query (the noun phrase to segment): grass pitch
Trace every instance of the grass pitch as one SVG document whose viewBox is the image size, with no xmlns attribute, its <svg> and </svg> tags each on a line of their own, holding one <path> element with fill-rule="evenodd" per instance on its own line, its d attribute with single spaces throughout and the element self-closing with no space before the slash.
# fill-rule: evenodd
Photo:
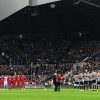
<svg viewBox="0 0 100 100">
<path fill-rule="evenodd" d="M 100 98 L 100 90 L 96 91 L 89 91 L 91 90 L 82 91 L 71 89 L 61 89 L 61 92 L 54 92 L 53 89 L 45 89 L 47 90 L 43 89 L 28 89 L 24 90 L 0 90 L 0 100 L 99 100 Z"/>
</svg>

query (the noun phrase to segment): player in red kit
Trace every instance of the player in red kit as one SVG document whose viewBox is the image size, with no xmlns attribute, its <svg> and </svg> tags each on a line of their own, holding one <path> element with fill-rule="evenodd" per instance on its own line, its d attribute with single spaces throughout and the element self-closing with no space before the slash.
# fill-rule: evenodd
<svg viewBox="0 0 100 100">
<path fill-rule="evenodd" d="M 25 76 L 23 75 L 21 75 L 21 88 L 24 89 L 25 87 Z"/>
<path fill-rule="evenodd" d="M 17 84 L 16 80 L 17 82 L 15 74 L 12 78 L 12 88 L 15 89 L 16 89 L 16 82 Z"/>
<path fill-rule="evenodd" d="M 20 83 L 21 79 L 19 75 L 17 77 L 17 88 L 20 89 L 21 87 L 20 88 Z"/>
<path fill-rule="evenodd" d="M 0 77 L 0 90 L 1 88 L 1 75 Z"/>
<path fill-rule="evenodd" d="M 1 76 L 1 89 L 5 88 L 4 87 L 4 76 Z"/>
<path fill-rule="evenodd" d="M 9 76 L 8 79 L 8 88 L 11 89 L 12 87 L 12 76 Z"/>
</svg>

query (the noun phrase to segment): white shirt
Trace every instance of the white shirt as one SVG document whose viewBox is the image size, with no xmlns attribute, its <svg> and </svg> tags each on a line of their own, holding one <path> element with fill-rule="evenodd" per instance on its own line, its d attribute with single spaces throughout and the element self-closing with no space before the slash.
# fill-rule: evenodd
<svg viewBox="0 0 100 100">
<path fill-rule="evenodd" d="M 8 84 L 8 76 L 4 76 L 4 84 Z"/>
</svg>

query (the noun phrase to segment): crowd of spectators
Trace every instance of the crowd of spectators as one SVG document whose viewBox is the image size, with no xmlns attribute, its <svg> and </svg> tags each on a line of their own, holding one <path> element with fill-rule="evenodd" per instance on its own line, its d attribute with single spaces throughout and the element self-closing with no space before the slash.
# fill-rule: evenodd
<svg viewBox="0 0 100 100">
<path fill-rule="evenodd" d="M 11 75 L 22 75 L 20 74 L 25 75 L 29 75 L 38 76 L 51 75 L 58 71 L 62 74 L 67 72 L 67 71 L 71 70 L 72 66 L 72 64 L 36 64 L 31 66 L 25 65 L 9 65 L 11 66 L 5 65 L 0 65 L 0 75 L 8 74 Z"/>
<path fill-rule="evenodd" d="M 73 64 L 78 63 L 77 67 L 77 73 L 85 72 L 89 72 L 96 71 L 100 70 L 100 41 L 92 40 L 87 41 L 81 40 L 82 41 L 77 41 L 62 39 L 48 39 L 42 38 L 44 39 L 4 39 L 0 41 L 0 75 L 6 74 L 17 75 L 22 74 L 43 79 L 42 76 L 46 77 L 51 75 L 55 72 L 59 70 L 60 73 L 62 74 L 66 73 L 70 70 L 73 69 Z"/>
<path fill-rule="evenodd" d="M 15 39 L 11 40 L 11 39 L 9 40 L 2 40 L 0 44 L 1 53 L 0 62 L 2 64 L 8 64 L 10 63 L 14 65 L 30 65 L 32 63 L 49 63 L 51 64 L 55 63 L 59 63 L 63 62 L 63 57 L 66 52 L 66 51 L 69 46 L 71 42 L 67 40 L 48 40 L 44 39 L 38 40 L 21 39 L 13 40 Z"/>
<path fill-rule="evenodd" d="M 70 46 L 69 51 L 70 52 L 66 53 L 65 57 L 65 61 L 66 59 L 68 63 L 69 62 L 75 63 L 77 60 L 79 62 L 83 60 L 89 60 L 90 58 L 91 61 L 95 61 L 100 60 L 100 41 L 94 40 L 82 40 L 80 41 L 76 40 L 78 41 L 73 41 L 72 45 Z M 86 59 L 87 58 L 89 59 Z"/>
</svg>

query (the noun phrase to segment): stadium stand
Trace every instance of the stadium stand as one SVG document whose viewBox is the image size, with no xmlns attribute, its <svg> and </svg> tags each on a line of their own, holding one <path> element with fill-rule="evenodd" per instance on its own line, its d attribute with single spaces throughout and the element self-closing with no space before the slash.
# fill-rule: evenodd
<svg viewBox="0 0 100 100">
<path fill-rule="evenodd" d="M 51 9 L 50 6 L 51 3 L 44 5 L 33 7 L 26 7 L 4 20 L 0 25 L 0 76 L 5 75 L 24 75 L 27 77 L 27 81 L 32 84 L 32 82 L 38 84 L 36 83 L 44 82 L 46 78 L 47 79 L 51 77 L 55 72 L 59 71 L 62 75 L 63 76 L 67 78 L 64 82 L 68 85 L 68 80 L 73 86 L 73 80 L 77 75 L 79 79 L 82 75 L 81 82 L 84 77 L 88 78 L 87 77 L 87 75 L 90 74 L 95 77 L 98 76 L 100 68 L 100 42 L 99 37 L 98 33 L 100 32 L 100 23 L 99 25 L 100 19 L 100 13 L 99 15 L 100 10 L 94 6 L 92 7 L 81 2 L 77 2 L 79 3 L 75 5 L 69 0 L 62 0 L 60 3 L 60 1 L 53 4 L 55 5 L 54 9 Z M 96 39 L 93 39 L 95 35 L 96 35 Z M 17 33 L 18 36 L 16 36 Z M 13 37 L 14 34 L 15 36 Z M 58 36 L 59 38 L 56 37 Z M 95 73 L 96 75 L 93 74 Z"/>
</svg>

